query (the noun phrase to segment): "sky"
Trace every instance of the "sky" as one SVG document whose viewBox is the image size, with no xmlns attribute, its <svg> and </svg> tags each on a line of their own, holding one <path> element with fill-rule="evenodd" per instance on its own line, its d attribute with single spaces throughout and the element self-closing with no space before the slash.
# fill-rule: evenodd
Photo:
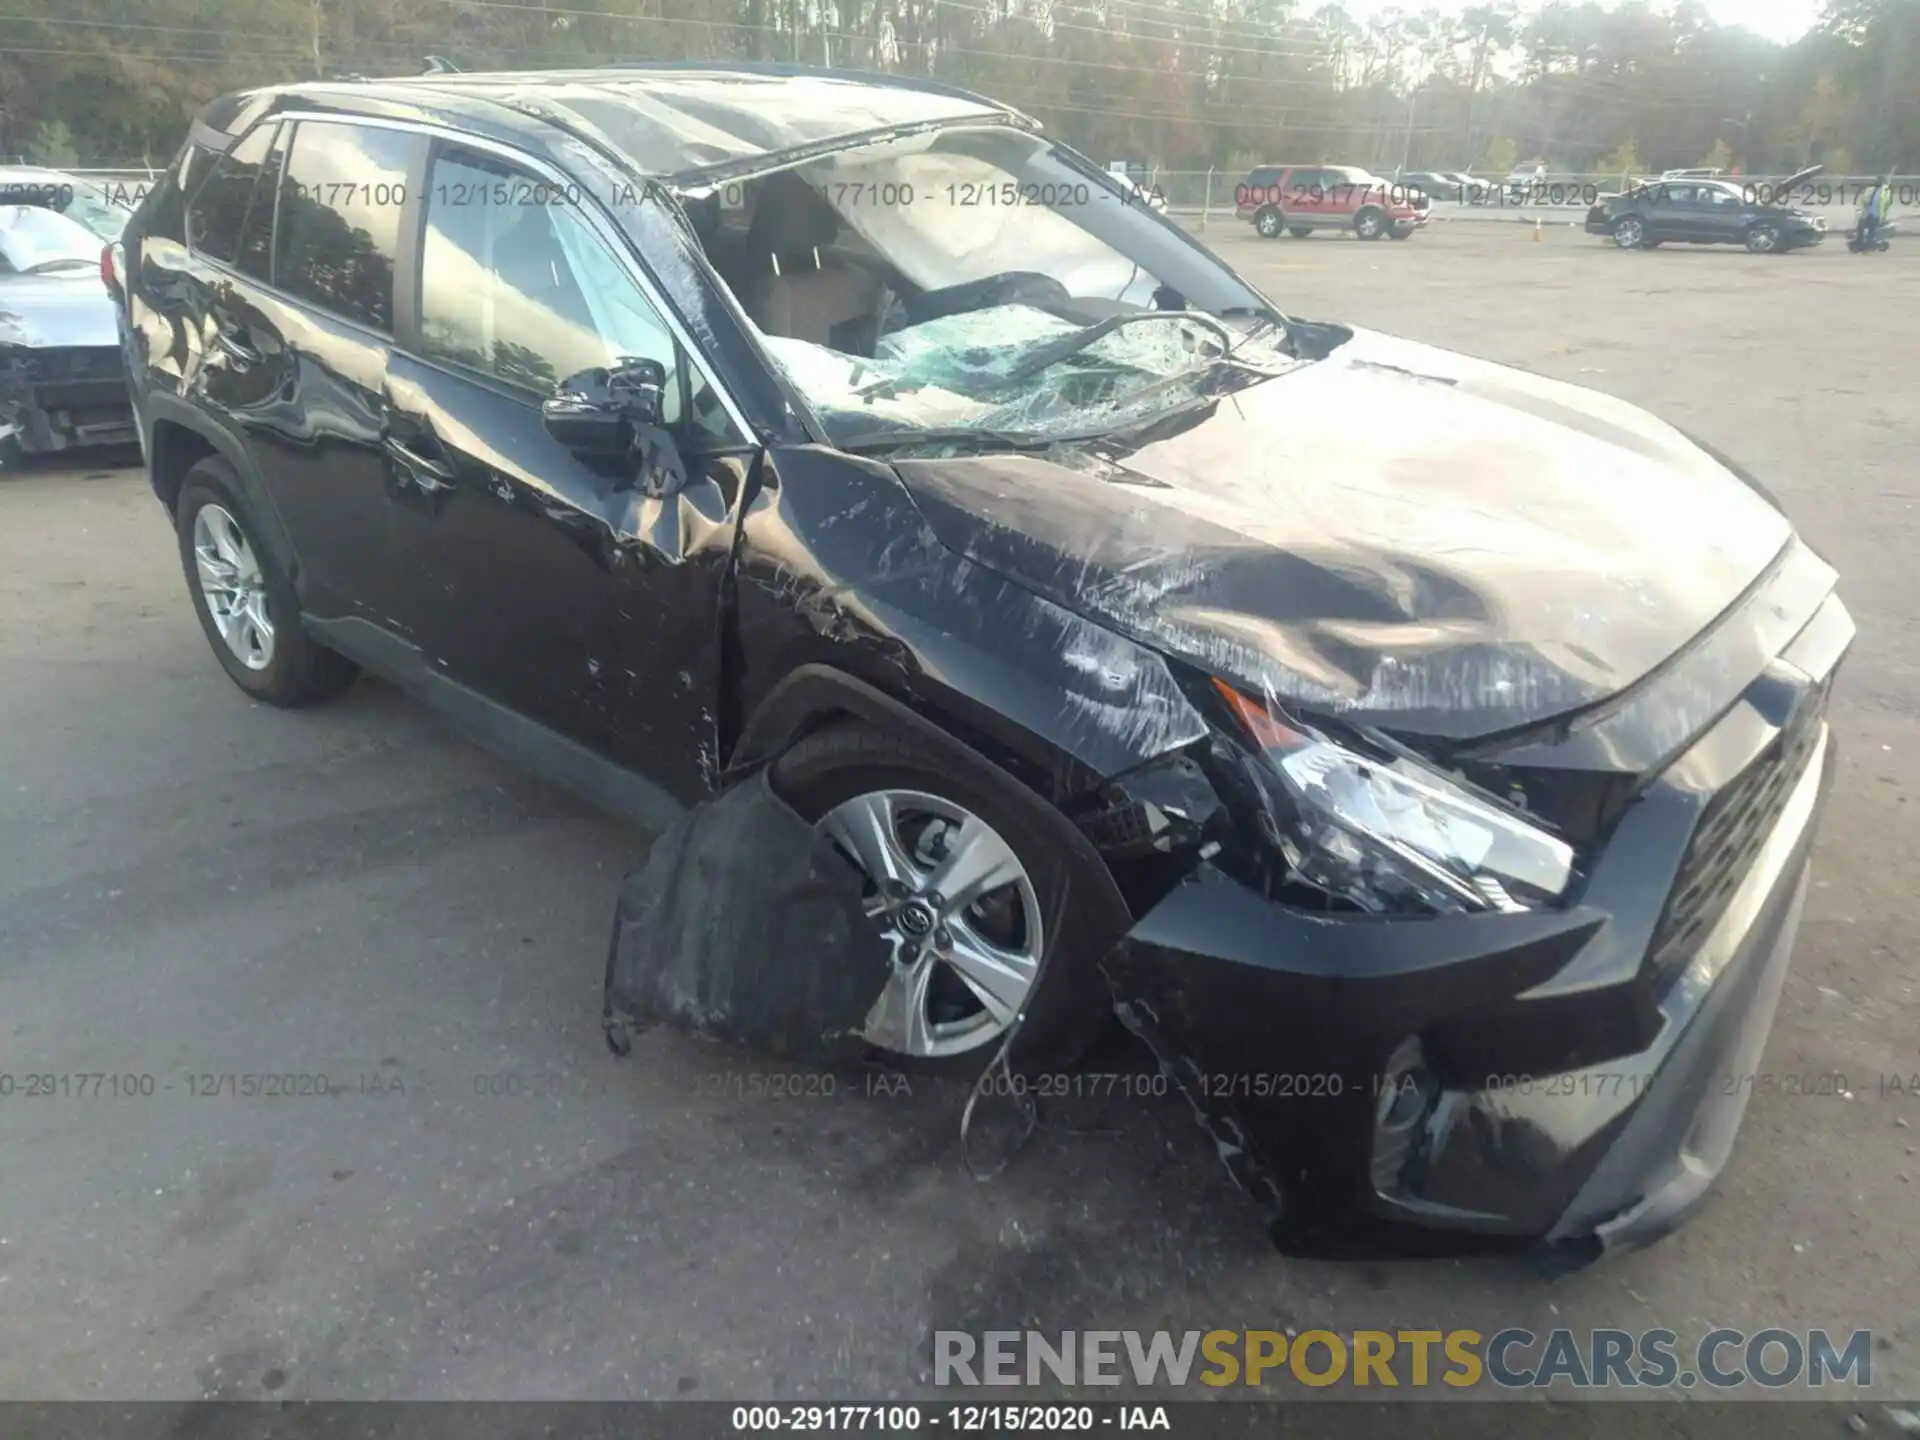
<svg viewBox="0 0 1920 1440">
<path fill-rule="evenodd" d="M 1707 0 L 1707 8 L 1723 25 L 1740 25 L 1767 38 L 1782 42 L 1796 40 L 1815 23 L 1823 8 L 1821 0 Z M 1343 7 L 1355 18 L 1363 21 L 1375 13 L 1388 8 L 1419 9 L 1422 5 L 1406 0 L 1343 0 Z M 1462 7 L 1453 0 L 1440 0 L 1442 8 L 1457 9 Z"/>
</svg>

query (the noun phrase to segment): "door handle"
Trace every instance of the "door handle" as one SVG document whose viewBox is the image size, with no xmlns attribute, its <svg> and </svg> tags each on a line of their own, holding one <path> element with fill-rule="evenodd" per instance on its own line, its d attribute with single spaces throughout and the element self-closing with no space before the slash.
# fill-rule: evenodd
<svg viewBox="0 0 1920 1440">
<path fill-rule="evenodd" d="M 384 446 L 389 455 L 412 474 L 422 489 L 430 492 L 452 487 L 455 477 L 452 469 L 419 453 L 390 434 L 383 439 Z"/>
</svg>

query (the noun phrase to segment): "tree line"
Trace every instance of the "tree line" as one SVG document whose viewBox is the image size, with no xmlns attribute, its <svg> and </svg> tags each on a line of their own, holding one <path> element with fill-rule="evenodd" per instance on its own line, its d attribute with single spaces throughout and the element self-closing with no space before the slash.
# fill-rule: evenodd
<svg viewBox="0 0 1920 1440">
<path fill-rule="evenodd" d="M 418 74 L 433 56 L 460 69 L 590 67 L 628 59 L 760 59 L 932 75 L 1013 103 L 1092 156 L 1172 169 L 1242 169 L 1261 160 L 1503 172 L 1517 164 L 1600 173 L 1707 164 L 1773 175 L 1820 162 L 1836 173 L 1920 168 L 1920 0 L 1831 0 L 1815 28 L 1788 45 L 1715 21 L 1701 2 L 1492 4 L 1383 11 L 1362 23 L 1336 3 L 1288 0 L 407 0 L 120 0 L 40 0 L 39 14 L 0 17 L 0 154 L 58 166 L 165 162 L 200 104 L 226 91 L 303 78 Z"/>
</svg>

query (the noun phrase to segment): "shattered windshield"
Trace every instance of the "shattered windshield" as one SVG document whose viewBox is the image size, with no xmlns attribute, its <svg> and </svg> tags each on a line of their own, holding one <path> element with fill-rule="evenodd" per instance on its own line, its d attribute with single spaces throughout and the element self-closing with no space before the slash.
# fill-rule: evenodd
<svg viewBox="0 0 1920 1440">
<path fill-rule="evenodd" d="M 946 131 L 852 149 L 800 167 L 682 197 L 709 258 L 759 330 L 769 353 L 836 444 L 911 443 L 915 431 L 939 432 L 944 443 L 964 442 L 963 430 L 993 440 L 1078 438 L 1137 424 L 1290 366 L 1284 322 L 1257 293 L 1153 213 L 1144 197 L 1078 165 L 1040 136 L 999 125 Z"/>
<path fill-rule="evenodd" d="M 0 206 L 0 272 L 24 273 L 35 270 L 97 267 L 100 262 L 101 240 L 82 225 L 57 212 L 26 205 Z"/>
</svg>

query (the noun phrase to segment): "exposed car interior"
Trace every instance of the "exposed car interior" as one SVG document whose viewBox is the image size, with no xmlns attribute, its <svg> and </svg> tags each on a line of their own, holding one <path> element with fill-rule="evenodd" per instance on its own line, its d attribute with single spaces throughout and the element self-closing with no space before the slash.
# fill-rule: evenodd
<svg viewBox="0 0 1920 1440">
<path fill-rule="evenodd" d="M 1107 177 L 1071 167 L 1039 136 L 987 126 L 856 147 L 806 164 L 681 195 L 684 210 L 710 261 L 789 379 L 842 441 L 871 428 L 970 426 L 993 431 L 1087 427 L 1148 389 L 1165 401 L 1163 382 L 1208 374 L 1231 348 L 1212 315 L 1261 316 L 1264 307 L 1154 216 L 1145 201 Z M 1042 346 L 1063 346 L 1072 352 L 1027 371 L 1022 363 Z M 1161 311 L 1167 323 L 1127 324 L 1109 332 L 1099 327 Z M 1083 351 L 1064 343 L 1077 332 L 1088 337 Z"/>
</svg>

